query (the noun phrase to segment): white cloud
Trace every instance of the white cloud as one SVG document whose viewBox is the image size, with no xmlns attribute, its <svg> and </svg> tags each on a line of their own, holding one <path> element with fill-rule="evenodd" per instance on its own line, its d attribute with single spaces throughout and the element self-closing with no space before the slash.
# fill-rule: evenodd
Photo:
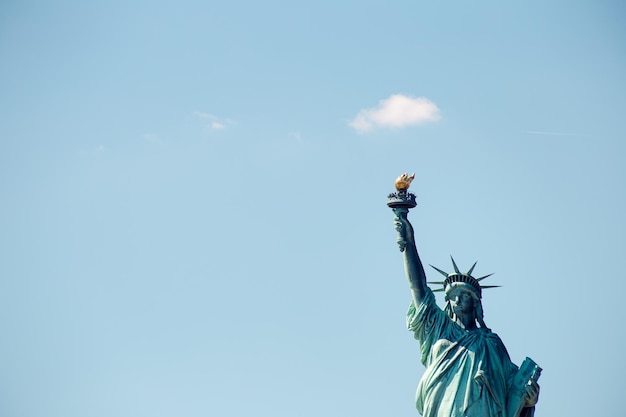
<svg viewBox="0 0 626 417">
<path fill-rule="evenodd" d="M 204 112 L 197 111 L 193 114 L 203 121 L 204 126 L 206 130 L 223 130 L 227 128 L 227 126 L 235 124 L 233 120 L 222 120 L 213 114 Z"/>
<path fill-rule="evenodd" d="M 441 118 L 439 109 L 433 102 L 426 98 L 422 97 L 414 98 L 400 94 L 396 94 L 380 101 L 378 107 L 361 110 L 353 120 L 348 125 L 360 132 L 367 132 L 377 128 L 402 128 L 407 126 L 437 121 Z"/>
</svg>

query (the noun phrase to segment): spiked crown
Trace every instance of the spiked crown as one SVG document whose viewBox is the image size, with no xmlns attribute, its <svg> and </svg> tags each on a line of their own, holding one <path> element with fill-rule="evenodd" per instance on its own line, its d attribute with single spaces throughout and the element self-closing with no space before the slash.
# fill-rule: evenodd
<svg viewBox="0 0 626 417">
<path fill-rule="evenodd" d="M 501 287 L 497 285 L 481 285 L 479 282 L 493 274 L 489 274 L 478 278 L 475 278 L 471 275 L 477 263 L 476 261 L 471 268 L 465 273 L 460 272 L 460 271 L 451 255 L 454 272 L 452 273 L 448 273 L 431 265 L 430 266 L 447 278 L 443 281 L 427 282 L 430 284 L 439 284 L 443 286 L 442 288 L 431 290 L 434 292 L 441 292 L 445 291 L 446 296 L 454 286 L 458 283 L 466 284 L 475 292 L 479 299 L 482 298 L 482 288 L 490 288 Z"/>
</svg>

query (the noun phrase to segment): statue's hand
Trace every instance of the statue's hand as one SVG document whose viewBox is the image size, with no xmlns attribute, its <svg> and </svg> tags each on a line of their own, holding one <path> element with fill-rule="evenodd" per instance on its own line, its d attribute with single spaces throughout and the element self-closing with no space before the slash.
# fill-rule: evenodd
<svg viewBox="0 0 626 417">
<path fill-rule="evenodd" d="M 540 389 L 538 384 L 535 382 L 530 382 L 525 388 L 525 392 L 524 394 L 526 403 L 525 404 L 526 407 L 531 407 L 535 406 L 538 400 L 539 392 Z"/>
<path fill-rule="evenodd" d="M 403 252 L 409 242 L 414 242 L 413 231 L 412 226 L 408 220 L 407 217 L 408 210 L 404 209 L 394 209 L 394 213 L 398 216 L 394 220 L 395 229 L 398 231 L 398 244 L 401 252 Z"/>
</svg>

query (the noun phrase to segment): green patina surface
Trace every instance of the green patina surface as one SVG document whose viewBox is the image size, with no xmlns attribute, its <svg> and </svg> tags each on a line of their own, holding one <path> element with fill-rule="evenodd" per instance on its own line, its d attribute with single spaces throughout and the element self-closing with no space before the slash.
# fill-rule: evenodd
<svg viewBox="0 0 626 417">
<path fill-rule="evenodd" d="M 407 217 L 409 208 L 415 207 L 415 196 L 404 190 L 390 195 L 388 204 L 394 211 L 399 246 L 404 258 L 405 269 L 412 295 L 412 299 L 407 316 L 407 326 L 419 342 L 422 362 L 426 369 L 419 383 L 416 396 L 416 407 L 423 417 L 533 417 L 539 392 L 538 379 L 541 369 L 528 357 L 519 369 L 511 360 L 502 340 L 485 325 L 481 299 L 482 289 L 494 287 L 481 285 L 480 281 L 490 275 L 477 278 L 472 276 L 475 264 L 465 273 L 461 273 L 453 259 L 454 272 L 449 274 L 439 269 L 434 268 L 446 277 L 444 281 L 434 283 L 443 287 L 432 290 L 428 287 L 425 272 L 417 251 L 412 226 Z M 445 305 L 443 309 L 436 304 L 433 291 L 445 291 Z"/>
</svg>

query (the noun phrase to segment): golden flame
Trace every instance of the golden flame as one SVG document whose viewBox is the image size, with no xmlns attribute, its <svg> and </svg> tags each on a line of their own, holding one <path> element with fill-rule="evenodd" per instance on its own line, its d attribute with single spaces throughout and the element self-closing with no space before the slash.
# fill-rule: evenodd
<svg viewBox="0 0 626 417">
<path fill-rule="evenodd" d="M 403 190 L 407 190 L 409 187 L 415 176 L 414 172 L 411 176 L 406 175 L 408 174 L 406 173 L 405 173 L 401 175 L 395 180 L 395 187 L 398 191 Z"/>
</svg>

